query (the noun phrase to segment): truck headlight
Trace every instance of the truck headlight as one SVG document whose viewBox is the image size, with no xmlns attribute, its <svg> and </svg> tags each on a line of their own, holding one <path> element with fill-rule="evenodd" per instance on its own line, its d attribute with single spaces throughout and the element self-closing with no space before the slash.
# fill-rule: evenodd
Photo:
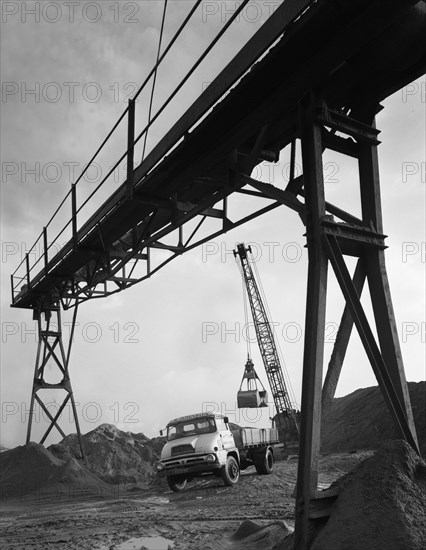
<svg viewBox="0 0 426 550">
<path fill-rule="evenodd" d="M 207 454 L 205 458 L 206 462 L 210 463 L 214 463 L 216 460 L 216 456 L 213 454 Z"/>
<path fill-rule="evenodd" d="M 160 462 L 157 462 L 155 465 L 156 470 L 159 472 L 163 470 L 164 469 L 164 465 Z"/>
</svg>

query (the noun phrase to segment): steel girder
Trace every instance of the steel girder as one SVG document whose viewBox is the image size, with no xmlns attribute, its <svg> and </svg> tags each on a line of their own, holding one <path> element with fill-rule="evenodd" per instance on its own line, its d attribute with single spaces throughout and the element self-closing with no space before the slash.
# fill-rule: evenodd
<svg viewBox="0 0 426 550">
<path fill-rule="evenodd" d="M 317 491 L 318 465 L 321 437 L 322 404 L 328 405 L 334 395 L 353 324 L 355 324 L 385 400 L 400 435 L 419 453 L 418 444 L 397 333 L 384 257 L 385 248 L 382 221 L 377 150 L 377 132 L 373 120 L 379 106 L 373 111 L 356 113 L 350 117 L 341 113 L 333 113 L 311 93 L 301 105 L 301 128 L 300 133 L 302 148 L 304 189 L 299 188 L 296 193 L 305 197 L 306 232 L 309 264 L 308 274 L 303 371 L 301 413 L 301 427 L 296 504 L 295 546 L 296 550 L 307 550 L 310 544 L 314 525 L 329 515 L 331 503 L 336 495 Z M 355 156 L 358 160 L 362 213 L 362 219 L 358 219 L 325 201 L 322 158 L 324 146 Z M 327 270 L 330 262 L 346 302 L 345 308 L 329 365 L 325 383 L 322 390 L 325 316 L 327 293 Z M 377 343 L 360 301 L 362 290 L 367 278 L 379 342 Z M 334 130 L 352 137 L 351 148 L 342 148 L 340 139 L 330 139 Z M 359 257 L 357 266 L 352 279 L 345 262 L 344 255 Z M 330 213 L 339 216 L 342 222 L 337 224 Z"/>
</svg>

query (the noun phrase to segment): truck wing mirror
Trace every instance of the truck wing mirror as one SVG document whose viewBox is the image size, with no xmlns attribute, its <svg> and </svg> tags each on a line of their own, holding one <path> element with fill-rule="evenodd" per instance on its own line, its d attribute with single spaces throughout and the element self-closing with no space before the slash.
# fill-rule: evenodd
<svg viewBox="0 0 426 550">
<path fill-rule="evenodd" d="M 161 430 L 159 432 L 161 437 L 162 435 L 163 437 L 163 430 Z"/>
<path fill-rule="evenodd" d="M 226 415 L 224 418 L 224 422 L 227 424 L 229 424 L 229 419 Z"/>
</svg>

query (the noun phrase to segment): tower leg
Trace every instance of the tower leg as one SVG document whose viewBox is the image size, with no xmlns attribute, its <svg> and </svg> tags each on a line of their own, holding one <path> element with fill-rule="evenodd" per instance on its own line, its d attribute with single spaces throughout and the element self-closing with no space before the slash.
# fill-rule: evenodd
<svg viewBox="0 0 426 550">
<path fill-rule="evenodd" d="M 32 424 L 36 401 L 51 422 L 39 442 L 43 444 L 54 427 L 55 427 L 69 446 L 76 458 L 85 459 L 83 443 L 80 430 L 75 402 L 71 385 L 69 373 L 69 363 L 78 307 L 75 308 L 72 323 L 67 352 L 66 353 L 63 340 L 60 305 L 55 305 L 48 309 L 34 311 L 38 326 L 38 344 L 31 398 L 26 442 L 29 443 L 31 439 Z M 58 421 L 69 401 L 73 411 L 73 416 L 76 427 L 78 442 L 78 449 L 73 446 L 59 425 Z M 39 390 L 64 390 L 66 394 L 55 416 L 49 411 L 40 395 Z M 57 368 L 57 374 L 62 378 L 55 383 L 49 383 L 45 381 L 45 368 L 50 359 Z M 56 316 L 55 325 L 51 320 Z"/>
<path fill-rule="evenodd" d="M 305 549 L 309 544 L 309 509 L 310 499 L 316 497 L 318 476 L 318 463 L 320 447 L 322 372 L 323 364 L 327 278 L 327 258 L 323 250 L 321 222 L 325 214 L 324 182 L 323 177 L 321 127 L 315 123 L 313 102 L 309 102 L 302 111 L 302 148 L 304 181 L 305 187 L 308 260 L 308 274 L 304 348 L 299 455 L 296 501 L 296 515 L 295 540 L 296 548 Z"/>
<path fill-rule="evenodd" d="M 330 496 L 317 490 L 322 401 L 327 407 L 333 398 L 352 329 L 355 324 L 385 401 L 400 435 L 418 452 L 418 445 L 399 344 L 385 264 L 379 177 L 377 153 L 377 130 L 371 120 L 355 119 L 315 102 L 314 94 L 301 105 L 301 133 L 308 258 L 308 277 L 303 368 L 299 457 L 296 493 L 295 550 L 308 550 L 316 523 L 326 520 L 329 513 Z M 356 143 L 355 149 L 359 168 L 362 216 L 362 221 L 325 201 L 322 159 L 322 139 L 336 131 L 350 136 Z M 328 260 L 332 266 L 346 303 L 324 388 L 322 382 Z M 378 338 L 378 344 L 360 301 L 360 295 L 367 278 Z M 359 257 L 357 267 L 352 279 L 344 259 L 344 255 Z M 339 136 L 334 143 L 337 151 L 345 153 Z M 326 214 L 330 210 L 343 221 L 336 222 L 332 216 Z"/>
</svg>

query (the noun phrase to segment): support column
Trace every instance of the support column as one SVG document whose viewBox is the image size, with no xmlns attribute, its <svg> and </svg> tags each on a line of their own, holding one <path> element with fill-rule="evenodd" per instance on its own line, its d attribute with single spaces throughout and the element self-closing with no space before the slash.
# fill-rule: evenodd
<svg viewBox="0 0 426 550">
<path fill-rule="evenodd" d="M 414 422 L 397 329 L 386 268 L 384 250 L 367 251 L 364 257 L 378 337 L 382 356 L 400 402 L 405 412 L 407 420 L 414 438 L 418 444 Z M 383 233 L 383 227 L 378 157 L 377 146 L 366 143 L 359 143 L 359 166 L 362 212 L 364 221 L 372 225 L 378 233 Z"/>
<path fill-rule="evenodd" d="M 39 442 L 43 445 L 54 426 L 58 431 L 71 449 L 76 458 L 85 459 L 83 444 L 79 424 L 75 402 L 72 390 L 68 368 L 77 313 L 77 306 L 75 306 L 67 352 L 65 349 L 62 336 L 61 313 L 59 304 L 47 309 L 33 311 L 38 323 L 38 343 L 31 400 L 26 443 L 30 443 L 35 403 L 39 405 L 51 422 Z M 77 433 L 79 452 L 72 445 L 57 422 L 69 401 L 71 405 Z M 47 389 L 63 390 L 67 393 L 55 416 L 50 413 L 38 392 Z M 52 359 L 57 368 L 57 374 L 62 377 L 57 383 L 47 383 L 44 377 L 46 364 Z M 56 316 L 55 323 L 52 317 Z"/>
<path fill-rule="evenodd" d="M 330 512 L 330 506 L 335 496 L 317 491 L 322 399 L 326 406 L 334 395 L 353 325 L 355 324 L 385 401 L 400 435 L 418 452 L 418 445 L 396 327 L 385 264 L 379 176 L 377 153 L 377 129 L 363 119 L 355 119 L 322 105 L 315 106 L 311 98 L 301 104 L 301 133 L 308 256 L 308 276 L 301 409 L 301 421 L 298 474 L 296 496 L 295 550 L 308 550 L 316 522 L 325 522 Z M 350 136 L 357 143 L 351 150 L 358 158 L 362 213 L 362 221 L 325 201 L 323 177 L 321 131 L 326 135 L 336 131 Z M 346 302 L 345 308 L 324 387 L 321 392 L 323 360 L 327 276 L 328 259 L 332 266 Z M 373 309 L 379 345 L 360 301 L 360 296 L 367 277 Z M 352 279 L 343 255 L 359 257 L 356 269 Z M 343 221 L 337 221 L 325 212 L 331 212 Z"/>
<path fill-rule="evenodd" d="M 309 547 L 309 511 L 310 499 L 317 495 L 318 463 L 320 447 L 321 401 L 325 321 L 327 278 L 327 258 L 324 252 L 322 242 L 322 221 L 325 215 L 325 205 L 322 156 L 321 126 L 316 122 L 313 98 L 309 97 L 302 107 L 301 118 L 301 134 L 304 181 L 305 187 L 308 259 L 308 274 L 303 369 L 299 455 L 296 505 L 295 548 L 305 550 Z"/>
</svg>

